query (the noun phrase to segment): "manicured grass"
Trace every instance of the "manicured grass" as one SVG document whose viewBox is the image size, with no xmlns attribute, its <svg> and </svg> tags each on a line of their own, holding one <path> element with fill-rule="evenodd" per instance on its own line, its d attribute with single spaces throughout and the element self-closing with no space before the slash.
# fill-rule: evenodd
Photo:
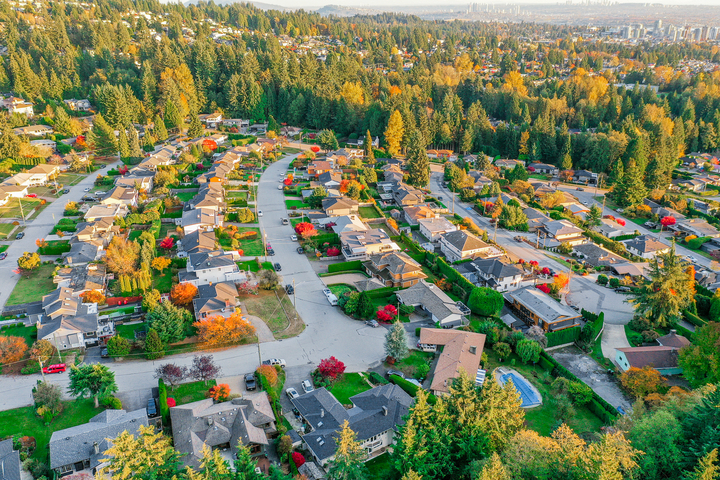
<svg viewBox="0 0 720 480">
<path fill-rule="evenodd" d="M 248 192 L 246 191 L 229 191 L 225 194 L 227 198 L 231 198 L 247 200 L 248 198 Z"/>
<path fill-rule="evenodd" d="M 544 436 L 549 436 L 558 424 L 553 414 L 555 410 L 552 400 L 553 396 L 550 390 L 550 384 L 554 378 L 545 375 L 546 371 L 538 365 L 524 365 L 515 353 L 501 364 L 496 354 L 490 349 L 485 348 L 485 352 L 488 356 L 488 361 L 485 366 L 488 377 L 496 367 L 502 366 L 516 370 L 537 388 L 542 397 L 543 405 L 525 411 L 526 421 L 531 429 Z M 575 414 L 564 422 L 580 435 L 592 432 L 597 434 L 604 423 L 585 406 L 574 406 Z M 547 378 L 549 383 L 544 382 L 542 378 Z"/>
<path fill-rule="evenodd" d="M 0 223 L 0 237 L 5 238 L 7 238 L 10 234 L 16 227 L 13 224 L 9 223 Z"/>
<path fill-rule="evenodd" d="M 4 252 L 8 249 L 9 245 L 0 245 L 0 253 Z"/>
<path fill-rule="evenodd" d="M 374 480 L 385 480 L 395 478 L 394 471 L 389 453 L 383 453 L 383 454 L 364 463 L 367 468 L 369 473 L 369 479 Z"/>
<path fill-rule="evenodd" d="M 38 301 L 44 296 L 54 291 L 57 286 L 53 283 L 52 274 L 55 268 L 54 264 L 43 264 L 27 276 L 22 276 L 18 281 L 7 301 L 7 305 L 14 305 Z"/>
<path fill-rule="evenodd" d="M 167 268 L 160 274 L 154 269 L 152 273 L 153 288 L 157 289 L 161 293 L 169 293 L 172 287 L 172 277 L 171 268 Z"/>
<path fill-rule="evenodd" d="M 21 337 L 25 339 L 26 344 L 30 347 L 34 343 L 37 338 L 37 326 L 13 326 L 11 327 L 7 327 L 0 330 L 0 336 L 12 336 Z"/>
<path fill-rule="evenodd" d="M 216 380 L 211 380 L 206 383 L 202 381 L 193 382 L 180 384 L 175 387 L 168 387 L 168 397 L 171 397 L 175 399 L 177 405 L 186 404 L 205 399 L 206 397 L 206 392 L 213 386 L 217 385 Z"/>
<path fill-rule="evenodd" d="M 347 284 L 335 284 L 333 285 L 329 285 L 328 287 L 331 291 L 338 299 L 342 296 L 349 292 L 354 292 L 358 290 L 355 287 Z"/>
<path fill-rule="evenodd" d="M 197 195 L 197 191 L 192 191 L 194 192 L 187 192 L 177 193 L 176 195 L 179 200 L 184 203 L 189 201 L 190 200 L 196 195 Z"/>
<path fill-rule="evenodd" d="M 355 395 L 371 389 L 371 388 L 362 373 L 344 373 L 340 379 L 333 383 L 330 389 L 331 392 L 341 404 L 346 405 L 351 403 L 349 399 Z"/>
<path fill-rule="evenodd" d="M 134 341 L 135 339 L 135 331 L 144 331 L 147 326 L 145 322 L 141 323 L 126 325 L 120 325 L 116 326 L 116 330 L 118 335 L 129 340 Z"/>
<path fill-rule="evenodd" d="M 22 218 L 21 212 L 20 201 L 22 201 L 22 212 L 27 220 L 31 211 L 33 208 L 40 206 L 41 199 L 37 198 L 30 198 L 26 197 L 21 199 L 19 198 L 12 197 L 4 206 L 0 207 L 0 218 Z"/>
<path fill-rule="evenodd" d="M 254 260 L 247 260 L 249 261 L 237 262 L 238 268 L 242 271 L 246 271 L 257 272 L 261 269 L 274 269 L 272 262 L 262 262 L 262 267 Z"/>
<path fill-rule="evenodd" d="M 144 230 L 132 230 L 129 235 L 129 240 L 132 241 L 137 240 Z"/>
<path fill-rule="evenodd" d="M 11 435 L 26 436 L 33 436 L 36 440 L 36 448 L 32 457 L 48 464 L 49 451 L 47 447 L 53 432 L 86 423 L 94 416 L 103 411 L 104 407 L 96 408 L 92 399 L 79 399 L 74 401 L 64 402 L 64 409 L 53 421 L 50 425 L 46 426 L 43 420 L 36 415 L 33 406 L 24 407 L 0 412 L 0 439 Z"/>
<path fill-rule="evenodd" d="M 239 246 L 238 248 L 242 250 L 244 256 L 260 256 L 264 255 L 264 249 L 260 229 L 256 227 L 238 227 L 238 233 L 241 233 L 249 231 L 253 231 L 258 234 L 255 238 L 239 240 Z M 232 250 L 232 238 L 220 236 L 217 236 L 219 243 L 224 250 Z"/>
<path fill-rule="evenodd" d="M 58 175 L 57 180 L 57 184 L 63 184 L 67 188 L 78 183 L 86 177 L 84 175 L 66 173 Z"/>
<path fill-rule="evenodd" d="M 304 203 L 300 200 L 285 200 L 286 207 L 288 210 L 292 210 L 293 208 L 297 209 L 306 208 L 308 205 Z"/>
<path fill-rule="evenodd" d="M 373 207 L 359 207 L 359 214 L 362 218 L 367 219 L 382 218 L 382 215 Z"/>
<path fill-rule="evenodd" d="M 409 356 L 402 360 L 395 363 L 395 365 L 390 368 L 401 371 L 410 377 L 417 378 L 417 374 L 416 372 L 418 367 L 425 364 L 429 364 L 432 360 L 434 355 L 432 352 L 425 352 L 418 350 L 411 350 Z"/>
<path fill-rule="evenodd" d="M 300 217 L 290 218 L 290 223 L 293 228 L 299 223 L 305 222 L 309 222 L 309 219 L 305 216 L 304 215 Z"/>
</svg>

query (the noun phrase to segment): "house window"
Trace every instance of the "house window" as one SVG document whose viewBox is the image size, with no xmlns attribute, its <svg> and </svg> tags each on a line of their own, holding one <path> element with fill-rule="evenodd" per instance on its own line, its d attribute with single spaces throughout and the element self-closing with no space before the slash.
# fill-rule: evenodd
<svg viewBox="0 0 720 480">
<path fill-rule="evenodd" d="M 58 468 L 58 473 L 62 474 L 66 473 L 71 472 L 73 471 L 72 466 L 68 465 L 65 465 Z"/>
</svg>

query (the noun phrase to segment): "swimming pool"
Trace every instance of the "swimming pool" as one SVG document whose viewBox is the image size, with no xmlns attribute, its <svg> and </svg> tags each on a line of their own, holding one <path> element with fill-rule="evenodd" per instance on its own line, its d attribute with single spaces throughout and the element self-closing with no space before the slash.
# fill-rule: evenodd
<svg viewBox="0 0 720 480">
<path fill-rule="evenodd" d="M 520 394 L 522 401 L 521 408 L 527 408 L 532 407 L 542 403 L 540 395 L 536 390 L 524 377 L 514 372 L 508 372 L 501 375 L 499 379 L 500 383 L 503 385 L 510 379 L 512 381 L 515 388 Z"/>
</svg>

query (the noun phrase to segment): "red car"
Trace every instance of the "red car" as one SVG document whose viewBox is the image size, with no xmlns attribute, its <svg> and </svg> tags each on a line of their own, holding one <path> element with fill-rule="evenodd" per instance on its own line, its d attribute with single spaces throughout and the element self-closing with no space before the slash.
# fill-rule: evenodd
<svg viewBox="0 0 720 480">
<path fill-rule="evenodd" d="M 47 374 L 58 373 L 62 373 L 66 371 L 66 364 L 62 363 L 64 364 L 57 364 L 48 366 L 43 368 L 43 373 Z"/>
<path fill-rule="evenodd" d="M 37 198 L 37 194 L 33 193 L 29 193 L 31 194 L 27 194 L 26 197 L 31 198 Z"/>
</svg>

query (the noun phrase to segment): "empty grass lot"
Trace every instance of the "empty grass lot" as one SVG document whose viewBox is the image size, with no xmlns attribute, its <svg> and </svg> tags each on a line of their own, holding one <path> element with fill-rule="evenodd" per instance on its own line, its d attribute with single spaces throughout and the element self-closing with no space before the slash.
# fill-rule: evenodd
<svg viewBox="0 0 720 480">
<path fill-rule="evenodd" d="M 331 392 L 341 404 L 346 405 L 351 403 L 349 399 L 355 395 L 371 389 L 371 387 L 365 379 L 364 375 L 360 373 L 344 373 L 340 379 L 333 383 L 330 389 Z"/>
<path fill-rule="evenodd" d="M 20 199 L 15 197 L 9 199 L 8 203 L 1 207 L 0 208 L 0 218 L 22 218 L 20 203 L 22 200 L 22 211 L 27 219 L 29 214 L 33 208 L 40 206 L 41 199 L 37 198 L 24 198 Z"/>
<path fill-rule="evenodd" d="M 0 238 L 7 238 L 16 227 L 16 226 L 10 223 L 0 223 Z"/>
<path fill-rule="evenodd" d="M 373 207 L 359 207 L 359 214 L 362 218 L 367 219 L 371 219 L 380 218 L 384 217 Z"/>
<path fill-rule="evenodd" d="M 54 264 L 43 264 L 27 276 L 22 276 L 18 281 L 7 301 L 7 305 L 14 305 L 43 300 L 42 297 L 54 291 L 57 287 L 53 282 L 52 274 L 55 268 Z"/>
<path fill-rule="evenodd" d="M 78 183 L 86 177 L 84 175 L 67 173 L 65 173 L 58 175 L 57 179 L 57 183 L 63 185 L 67 188 Z"/>
<path fill-rule="evenodd" d="M 240 299 L 245 305 L 248 314 L 258 317 L 266 323 L 276 338 L 289 338 L 297 335 L 304 330 L 305 325 L 295 311 L 291 298 L 286 295 L 284 291 L 277 290 L 282 306 L 274 292 L 260 290 L 259 295 L 250 295 Z"/>
<path fill-rule="evenodd" d="M 211 380 L 206 383 L 202 381 L 191 382 L 178 385 L 174 387 L 168 385 L 168 397 L 175 398 L 177 406 L 205 399 L 207 391 L 213 386 L 217 385 L 216 380 Z"/>
<path fill-rule="evenodd" d="M 93 399 L 78 399 L 74 401 L 64 402 L 64 409 L 47 427 L 41 418 L 36 415 L 33 406 L 24 407 L 0 412 L 0 438 L 16 435 L 21 436 L 33 436 L 36 440 L 36 448 L 32 457 L 48 464 L 49 451 L 47 447 L 53 432 L 86 423 L 94 416 L 105 409 L 102 407 L 95 409 Z"/>
</svg>

